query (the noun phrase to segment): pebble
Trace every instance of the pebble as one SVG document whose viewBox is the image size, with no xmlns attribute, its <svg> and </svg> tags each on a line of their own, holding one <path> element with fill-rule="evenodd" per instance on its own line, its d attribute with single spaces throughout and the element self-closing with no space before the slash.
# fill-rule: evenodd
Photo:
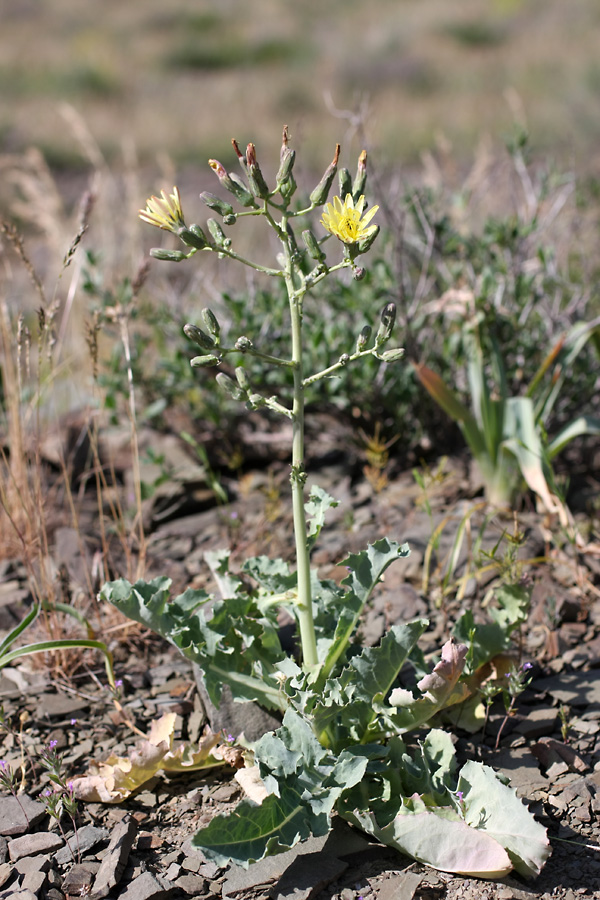
<svg viewBox="0 0 600 900">
<path fill-rule="evenodd" d="M 137 823 L 133 817 L 126 815 L 113 829 L 109 846 L 97 874 L 90 900 L 100 900 L 108 895 L 121 879 L 126 866 L 129 855 L 137 834 Z"/>
<path fill-rule="evenodd" d="M 178 877 L 175 883 L 176 886 L 185 891 L 188 895 L 195 896 L 205 893 L 207 884 L 206 880 L 201 876 L 190 873 Z"/>
<path fill-rule="evenodd" d="M 0 806 L 0 834 L 7 837 L 15 835 L 23 835 L 40 821 L 46 813 L 44 805 L 35 801 L 26 794 L 20 794 L 18 800 L 13 796 L 3 797 Z"/>
<path fill-rule="evenodd" d="M 158 877 L 149 872 L 144 873 L 133 879 L 124 890 L 119 893 L 119 900 L 161 900 L 168 897 L 173 890 L 173 886 L 166 880 Z"/>
<path fill-rule="evenodd" d="M 4 886 L 10 877 L 12 873 L 12 869 L 10 864 L 5 862 L 5 863 L 0 864 L 0 889 Z"/>
<path fill-rule="evenodd" d="M 27 834 L 12 840 L 8 842 L 8 848 L 10 859 L 15 862 L 23 857 L 35 855 L 46 852 L 51 852 L 61 847 L 64 843 L 61 837 L 51 832 L 42 832 L 35 834 Z"/>
<path fill-rule="evenodd" d="M 65 894 L 75 896 L 83 896 L 88 893 L 94 878 L 94 874 L 87 865 L 81 864 L 76 864 L 68 872 L 62 883 L 62 888 Z"/>
<path fill-rule="evenodd" d="M 109 838 L 109 833 L 106 828 L 102 828 L 92 825 L 86 825 L 78 829 L 77 835 L 73 835 L 66 841 L 66 846 L 60 849 L 55 855 L 55 860 L 58 865 L 65 865 L 72 861 L 78 854 L 82 856 L 100 842 Z"/>
</svg>

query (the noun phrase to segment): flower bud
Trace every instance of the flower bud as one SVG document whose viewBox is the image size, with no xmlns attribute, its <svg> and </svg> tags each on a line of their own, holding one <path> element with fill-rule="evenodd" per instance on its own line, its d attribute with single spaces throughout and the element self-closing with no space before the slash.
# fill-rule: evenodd
<svg viewBox="0 0 600 900">
<path fill-rule="evenodd" d="M 340 145 L 336 143 L 336 150 L 332 161 L 326 170 L 319 183 L 310 195 L 311 204 L 315 206 L 320 206 L 326 202 L 336 173 L 340 152 Z"/>
<path fill-rule="evenodd" d="M 297 184 L 293 175 L 294 174 L 290 174 L 286 181 L 279 185 L 279 191 L 281 195 L 284 200 L 288 200 L 292 197 L 295 192 L 297 188 Z"/>
<path fill-rule="evenodd" d="M 241 179 L 233 173 L 230 173 L 230 177 L 233 187 L 233 192 L 240 204 L 247 207 L 255 205 L 253 196 Z"/>
<path fill-rule="evenodd" d="M 239 351 L 244 352 L 254 347 L 253 343 L 247 336 L 242 336 L 238 338 L 235 344 L 235 349 Z"/>
<path fill-rule="evenodd" d="M 186 324 L 183 328 L 185 335 L 196 344 L 203 349 L 207 350 L 211 350 L 215 347 L 215 343 L 214 339 L 197 326 L 192 324 Z"/>
<path fill-rule="evenodd" d="M 235 224 L 237 220 L 237 218 L 236 214 L 232 213 L 225 216 L 224 215 L 223 221 L 225 225 L 230 226 Z"/>
<path fill-rule="evenodd" d="M 364 349 L 368 342 L 372 333 L 372 329 L 370 325 L 365 325 L 361 331 L 357 340 L 356 347 L 356 352 L 360 352 Z"/>
<path fill-rule="evenodd" d="M 396 306 L 392 301 L 383 308 L 381 315 L 381 323 L 378 330 L 375 341 L 375 346 L 378 347 L 384 344 L 390 337 L 392 333 L 396 316 Z"/>
<path fill-rule="evenodd" d="M 320 262 L 324 261 L 326 257 L 325 256 L 316 237 L 310 229 L 307 229 L 301 233 L 310 257 Z"/>
<path fill-rule="evenodd" d="M 183 243 L 196 249 L 201 250 L 208 246 L 209 242 L 201 227 L 195 224 L 181 230 L 177 233 Z"/>
<path fill-rule="evenodd" d="M 219 365 L 221 361 L 220 357 L 213 355 L 206 355 L 202 356 L 198 356 L 191 359 L 190 363 L 192 367 L 213 367 Z"/>
<path fill-rule="evenodd" d="M 266 399 L 261 395 L 257 393 L 251 393 L 248 397 L 248 406 L 252 409 L 257 409 L 266 405 Z"/>
<path fill-rule="evenodd" d="M 280 166 L 276 176 L 277 185 L 280 186 L 290 178 L 295 161 L 296 151 L 286 146 L 285 151 L 282 150 Z"/>
<path fill-rule="evenodd" d="M 232 242 L 230 238 L 226 236 L 220 224 L 214 218 L 209 218 L 207 221 L 207 225 L 212 236 L 217 246 L 221 248 L 227 249 L 230 247 Z"/>
<path fill-rule="evenodd" d="M 223 200 L 216 195 L 210 192 L 205 191 L 200 194 L 200 199 L 212 210 L 223 216 L 228 216 L 233 214 L 233 207 L 227 201 Z"/>
<path fill-rule="evenodd" d="M 356 266 L 352 268 L 352 276 L 353 280 L 358 281 L 363 280 L 366 274 L 366 268 Z"/>
<path fill-rule="evenodd" d="M 152 248 L 150 251 L 150 256 L 156 259 L 176 262 L 180 262 L 188 257 L 187 255 L 181 251 L 173 251 L 161 248 Z"/>
<path fill-rule="evenodd" d="M 218 339 L 220 332 L 220 326 L 215 314 L 208 308 L 204 308 L 201 312 L 202 319 L 210 334 Z"/>
<path fill-rule="evenodd" d="M 370 249 L 377 237 L 380 231 L 380 227 L 381 226 L 377 225 L 370 226 L 374 229 L 370 235 L 357 243 L 357 255 L 365 253 Z"/>
<path fill-rule="evenodd" d="M 244 367 L 239 365 L 235 370 L 236 379 L 240 389 L 247 393 L 251 390 L 251 385 L 248 376 Z"/>
<path fill-rule="evenodd" d="M 403 348 L 396 348 L 394 349 L 386 350 L 380 355 L 381 360 L 387 363 L 396 361 L 402 358 L 405 352 Z"/>
<path fill-rule="evenodd" d="M 250 192 L 239 178 L 232 173 L 228 173 L 220 162 L 214 159 L 210 159 L 209 164 L 219 179 L 224 188 L 234 195 L 240 204 L 244 206 L 249 206 L 254 205 L 254 200 Z"/>
<path fill-rule="evenodd" d="M 245 173 L 247 165 L 245 156 L 240 149 L 237 140 L 233 139 L 232 138 L 231 142 L 235 152 L 237 156 L 241 166 Z"/>
<path fill-rule="evenodd" d="M 359 156 L 356 175 L 352 187 L 352 195 L 355 202 L 364 194 L 367 177 L 367 169 L 366 165 L 367 161 L 367 153 L 364 149 Z"/>
<path fill-rule="evenodd" d="M 340 195 L 340 199 L 344 200 L 347 194 L 351 193 L 351 187 L 352 183 L 350 174 L 347 168 L 343 168 L 339 170 L 338 176 Z"/>
<path fill-rule="evenodd" d="M 264 199 L 268 197 L 270 192 L 263 176 L 256 157 L 255 144 L 248 143 L 246 153 L 246 163 L 248 183 L 253 194 L 257 197 Z"/>
<path fill-rule="evenodd" d="M 246 396 L 246 392 L 240 389 L 234 380 L 224 372 L 221 372 L 216 375 L 216 381 L 222 389 L 226 391 L 234 400 L 243 400 Z"/>
<path fill-rule="evenodd" d="M 340 357 L 338 361 L 341 366 L 346 366 L 350 359 L 349 353 L 345 353 L 340 356 Z"/>
</svg>

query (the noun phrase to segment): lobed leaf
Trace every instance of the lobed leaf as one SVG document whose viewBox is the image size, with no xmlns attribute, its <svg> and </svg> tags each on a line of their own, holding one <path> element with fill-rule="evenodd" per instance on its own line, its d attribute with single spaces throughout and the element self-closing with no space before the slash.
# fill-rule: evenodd
<svg viewBox="0 0 600 900">
<path fill-rule="evenodd" d="M 204 674 L 206 687 L 213 703 L 219 705 L 223 683 L 229 685 L 235 698 L 241 701 L 256 701 L 269 709 L 285 709 L 288 703 L 281 692 L 275 665 L 285 657 L 279 641 L 276 622 L 259 610 L 253 598 L 246 594 L 241 594 L 213 603 L 210 620 L 205 616 L 201 606 L 211 599 L 206 592 L 189 589 L 173 599 L 169 598 L 170 578 L 157 578 L 150 582 L 139 581 L 132 585 L 123 579 L 105 585 L 99 596 L 112 603 L 126 615 L 158 633 L 177 647 L 184 656 L 199 665 Z"/>
</svg>

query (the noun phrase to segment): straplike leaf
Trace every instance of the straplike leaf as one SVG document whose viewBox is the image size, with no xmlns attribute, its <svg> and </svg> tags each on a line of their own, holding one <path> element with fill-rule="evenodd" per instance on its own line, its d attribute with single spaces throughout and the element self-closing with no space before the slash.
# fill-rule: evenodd
<svg viewBox="0 0 600 900">
<path fill-rule="evenodd" d="M 161 635 L 177 647 L 184 656 L 199 665 L 204 672 L 206 687 L 212 700 L 218 707 L 223 684 L 230 685 L 234 697 L 241 701 L 256 701 L 270 709 L 285 709 L 287 702 L 281 692 L 275 666 L 284 656 L 278 637 L 276 620 L 263 615 L 250 595 L 242 594 L 214 603 L 209 619 L 200 608 L 211 599 L 204 591 L 190 589 L 170 600 L 169 593 L 171 579 L 157 578 L 150 582 L 139 581 L 132 585 L 124 579 L 106 584 L 101 591 L 101 597 L 112 603 L 126 615 Z"/>
<path fill-rule="evenodd" d="M 448 388 L 439 375 L 425 365 L 418 363 L 413 363 L 416 374 L 422 384 L 437 404 L 459 425 L 474 456 L 478 459 L 486 455 L 486 448 L 485 437 L 480 428 L 475 417 L 471 412 L 460 400 L 457 395 Z"/>
<path fill-rule="evenodd" d="M 595 416 L 585 415 L 577 418 L 565 426 L 560 431 L 548 445 L 547 450 L 549 459 L 553 459 L 557 455 L 573 440 L 577 437 L 585 435 L 600 435 L 600 418 Z"/>
</svg>

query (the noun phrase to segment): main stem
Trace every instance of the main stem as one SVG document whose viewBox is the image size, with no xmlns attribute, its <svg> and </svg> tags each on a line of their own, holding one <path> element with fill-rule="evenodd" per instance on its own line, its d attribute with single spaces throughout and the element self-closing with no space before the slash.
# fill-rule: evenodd
<svg viewBox="0 0 600 900">
<path fill-rule="evenodd" d="M 292 418 L 292 457 L 291 480 L 293 516 L 297 569 L 297 610 L 304 668 L 310 669 L 318 665 L 318 660 L 312 606 L 310 567 L 304 499 L 304 486 L 306 479 L 304 452 L 304 388 L 302 344 L 302 300 L 305 288 L 297 289 L 294 280 L 293 263 L 288 242 L 284 241 L 286 249 L 286 270 L 285 277 L 290 307 L 292 339 L 293 389 Z M 286 234 L 286 218 L 282 222 L 282 232 Z"/>
</svg>

